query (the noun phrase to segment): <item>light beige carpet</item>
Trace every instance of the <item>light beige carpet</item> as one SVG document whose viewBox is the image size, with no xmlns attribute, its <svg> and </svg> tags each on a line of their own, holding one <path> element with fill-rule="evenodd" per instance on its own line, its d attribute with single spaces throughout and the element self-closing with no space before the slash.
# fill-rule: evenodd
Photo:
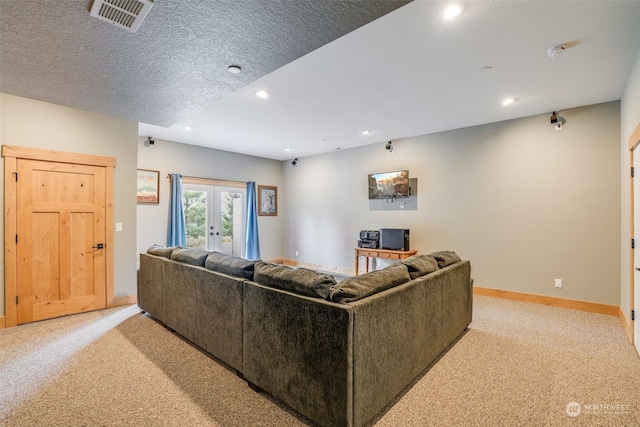
<svg viewBox="0 0 640 427">
<path fill-rule="evenodd" d="M 133 306 L 56 319 L 0 330 L 0 426 L 307 426 L 310 422 L 268 396 L 254 392 L 228 368 L 168 331 Z M 378 426 L 640 426 L 640 358 L 628 341 L 618 318 L 614 317 L 484 297 L 474 297 L 474 322 L 466 334 L 370 423 Z"/>
</svg>

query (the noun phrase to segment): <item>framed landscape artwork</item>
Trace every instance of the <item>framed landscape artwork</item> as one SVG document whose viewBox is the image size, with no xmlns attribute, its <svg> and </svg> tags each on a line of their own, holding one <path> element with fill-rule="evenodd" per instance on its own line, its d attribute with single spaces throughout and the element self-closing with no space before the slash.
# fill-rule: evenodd
<svg viewBox="0 0 640 427">
<path fill-rule="evenodd" d="M 273 186 L 268 186 L 258 185 L 258 215 L 263 216 L 277 216 L 277 187 Z"/>
<path fill-rule="evenodd" d="M 137 174 L 137 203 L 159 204 L 159 171 L 138 169 Z"/>
</svg>

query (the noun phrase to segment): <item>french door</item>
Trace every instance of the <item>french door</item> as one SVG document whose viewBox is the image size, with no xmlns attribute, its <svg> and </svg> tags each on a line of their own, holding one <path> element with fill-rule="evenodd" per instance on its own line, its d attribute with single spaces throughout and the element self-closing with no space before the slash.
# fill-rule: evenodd
<svg viewBox="0 0 640 427">
<path fill-rule="evenodd" d="M 223 186 L 183 182 L 183 202 L 185 214 L 185 222 L 188 247 L 220 252 L 229 255 L 242 256 L 244 252 L 244 233 L 246 221 L 246 188 L 242 187 Z"/>
</svg>

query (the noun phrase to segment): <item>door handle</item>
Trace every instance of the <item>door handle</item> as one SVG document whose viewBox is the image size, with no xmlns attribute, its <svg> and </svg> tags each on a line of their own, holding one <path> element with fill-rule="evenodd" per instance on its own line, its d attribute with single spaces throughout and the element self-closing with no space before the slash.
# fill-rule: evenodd
<svg viewBox="0 0 640 427">
<path fill-rule="evenodd" d="M 100 243 L 95 246 L 92 246 L 92 248 L 97 249 L 102 249 L 104 248 L 104 244 Z"/>
</svg>

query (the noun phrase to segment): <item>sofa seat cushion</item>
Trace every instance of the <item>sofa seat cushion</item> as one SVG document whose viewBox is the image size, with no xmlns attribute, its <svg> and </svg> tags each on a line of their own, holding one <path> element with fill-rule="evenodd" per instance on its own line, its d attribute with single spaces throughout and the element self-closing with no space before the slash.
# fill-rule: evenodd
<svg viewBox="0 0 640 427">
<path fill-rule="evenodd" d="M 256 261 L 247 260 L 242 258 L 224 254 L 217 252 L 212 252 L 207 256 L 205 263 L 205 268 L 211 270 L 238 277 L 253 280 L 254 272 L 254 268 Z"/>
<path fill-rule="evenodd" d="M 429 255 L 433 257 L 437 260 L 439 268 L 443 268 L 447 266 L 455 263 L 461 261 L 461 259 L 455 252 L 451 251 L 437 251 L 439 252 L 434 252 Z"/>
<path fill-rule="evenodd" d="M 332 287 L 330 293 L 330 301 L 341 303 L 347 303 L 361 299 L 374 294 L 407 282 L 411 280 L 407 266 L 403 263 L 397 262 L 381 270 L 378 270 L 349 278 Z"/>
<path fill-rule="evenodd" d="M 182 247 L 177 247 L 179 248 L 174 249 L 171 255 L 172 260 L 181 262 L 192 265 L 204 267 L 206 259 L 209 256 L 210 252 L 202 250 Z"/>
<path fill-rule="evenodd" d="M 296 268 L 259 261 L 255 264 L 254 281 L 259 284 L 270 287 L 290 291 L 302 295 L 326 299 L 328 297 L 330 288 L 337 283 L 333 276 L 321 273 L 313 270 L 302 268 Z"/>
<path fill-rule="evenodd" d="M 431 273 L 439 269 L 439 266 L 437 261 L 433 256 L 429 255 L 415 255 L 400 261 L 401 263 L 407 266 L 411 280 Z"/>
<path fill-rule="evenodd" d="M 170 259 L 174 249 L 176 249 L 176 246 L 167 247 L 162 245 L 155 244 L 148 248 L 147 253 L 153 255 L 165 257 Z"/>
</svg>

